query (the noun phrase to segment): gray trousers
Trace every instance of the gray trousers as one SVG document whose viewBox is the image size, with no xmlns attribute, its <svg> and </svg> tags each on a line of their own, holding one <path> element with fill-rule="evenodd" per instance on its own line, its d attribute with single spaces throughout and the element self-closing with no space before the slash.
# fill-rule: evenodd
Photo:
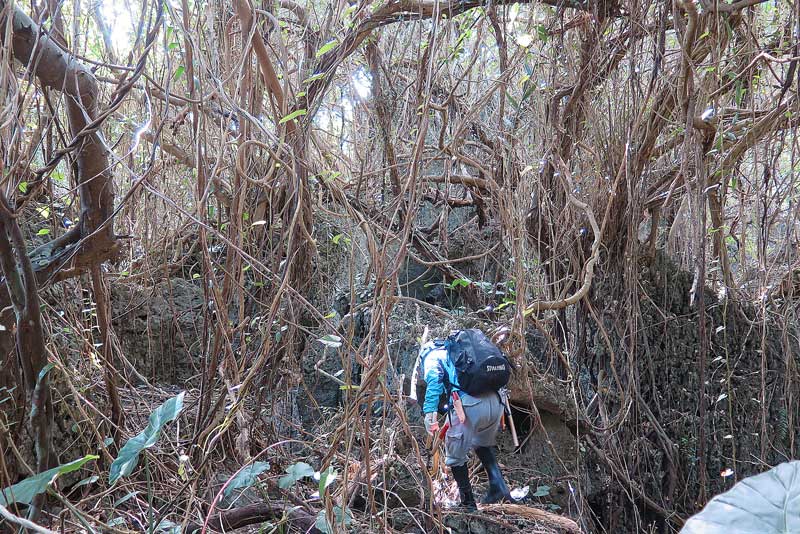
<svg viewBox="0 0 800 534">
<path fill-rule="evenodd" d="M 476 397 L 471 396 L 465 393 L 460 394 L 466 418 L 465 422 L 461 423 L 454 410 L 449 416 L 450 426 L 445 437 L 446 459 L 446 465 L 451 467 L 464 465 L 467 461 L 467 456 L 470 450 L 479 447 L 490 447 L 496 445 L 496 438 L 503 410 L 499 393 L 492 392 Z"/>
</svg>

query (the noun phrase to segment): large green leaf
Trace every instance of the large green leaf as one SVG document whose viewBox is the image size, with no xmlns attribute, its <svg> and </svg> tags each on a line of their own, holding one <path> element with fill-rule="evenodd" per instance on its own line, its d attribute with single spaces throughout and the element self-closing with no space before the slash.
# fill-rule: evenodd
<svg viewBox="0 0 800 534">
<path fill-rule="evenodd" d="M 784 534 L 800 532 L 800 460 L 783 463 L 764 473 L 744 479 L 733 486 L 730 490 L 715 497 L 707 503 L 703 510 L 688 520 L 681 531 L 681 534 Z"/>
<path fill-rule="evenodd" d="M 4 489 L 0 491 L 0 505 L 7 506 L 13 503 L 30 504 L 35 496 L 46 491 L 48 487 L 55 479 L 59 475 L 72 472 L 81 468 L 86 463 L 99 457 L 96 455 L 87 455 L 82 458 L 32 476 L 25 479 L 18 483 Z"/>
<path fill-rule="evenodd" d="M 313 477 L 315 473 L 314 469 L 307 463 L 303 462 L 298 462 L 286 468 L 287 475 L 285 475 L 279 479 L 279 487 L 283 489 L 287 489 L 303 478 L 309 477 Z"/>
<path fill-rule="evenodd" d="M 335 519 L 335 523 L 347 527 L 351 525 L 353 516 L 351 511 L 348 509 L 343 510 L 340 506 L 336 505 L 333 508 Z M 331 524 L 328 520 L 326 510 L 321 510 L 318 514 L 315 523 L 315 527 L 323 533 L 326 534 L 332 534 L 334 531 Z"/>
<path fill-rule="evenodd" d="M 145 449 L 153 446 L 157 441 L 164 425 L 176 419 L 183 407 L 183 399 L 186 392 L 182 392 L 177 396 L 167 400 L 150 415 L 148 425 L 145 430 L 125 443 L 110 468 L 109 479 L 110 484 L 114 484 L 119 478 L 129 475 L 137 465 L 139 454 Z"/>
<path fill-rule="evenodd" d="M 230 482 L 226 487 L 223 493 L 223 497 L 228 498 L 236 489 L 243 488 L 247 488 L 253 485 L 257 480 L 258 475 L 259 475 L 270 468 L 270 464 L 267 462 L 263 462 L 257 461 L 241 470 Z"/>
</svg>

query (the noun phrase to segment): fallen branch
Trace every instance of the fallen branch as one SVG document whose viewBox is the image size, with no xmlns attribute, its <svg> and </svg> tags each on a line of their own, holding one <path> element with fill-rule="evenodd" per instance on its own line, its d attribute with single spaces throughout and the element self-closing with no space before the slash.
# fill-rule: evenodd
<svg viewBox="0 0 800 534">
<path fill-rule="evenodd" d="M 563 530 L 571 534 L 581 534 L 582 531 L 577 523 L 569 518 L 528 506 L 516 504 L 494 504 L 490 505 L 484 505 L 479 508 L 483 512 L 497 513 L 499 514 L 518 517 L 547 524 Z"/>
<path fill-rule="evenodd" d="M 0 503 L 0 516 L 11 523 L 19 525 L 27 530 L 41 534 L 56 534 L 55 532 L 46 528 L 40 526 L 26 519 L 17 516 L 12 513 L 4 506 Z"/>
<path fill-rule="evenodd" d="M 258 503 L 217 513 L 209 519 L 206 526 L 210 529 L 219 532 L 227 532 L 250 525 L 271 520 L 286 520 L 299 528 L 304 532 L 315 534 L 322 532 L 315 527 L 316 517 L 297 507 L 293 507 L 286 504 L 266 503 Z M 191 522 L 187 524 L 185 532 L 191 534 L 202 531 L 204 526 L 200 523 Z"/>
</svg>

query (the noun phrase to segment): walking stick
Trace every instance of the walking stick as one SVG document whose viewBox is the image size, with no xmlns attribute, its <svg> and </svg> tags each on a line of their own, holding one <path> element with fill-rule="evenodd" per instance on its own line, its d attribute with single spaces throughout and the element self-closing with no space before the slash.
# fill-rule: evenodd
<svg viewBox="0 0 800 534">
<path fill-rule="evenodd" d="M 510 431 L 511 429 L 512 438 L 515 448 L 519 448 L 519 442 L 515 427 L 515 424 L 512 416 L 510 404 L 508 400 L 507 391 L 502 395 L 501 395 L 505 409 L 509 425 Z"/>
</svg>

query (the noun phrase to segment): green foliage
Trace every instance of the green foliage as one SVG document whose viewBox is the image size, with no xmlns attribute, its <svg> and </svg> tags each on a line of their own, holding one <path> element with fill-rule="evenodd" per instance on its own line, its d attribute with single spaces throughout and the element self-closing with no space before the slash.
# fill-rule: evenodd
<svg viewBox="0 0 800 534">
<path fill-rule="evenodd" d="M 336 38 L 324 44 L 316 53 L 314 57 L 319 58 L 335 48 L 339 45 L 339 42 Z"/>
<path fill-rule="evenodd" d="M 91 476 L 83 479 L 71 487 L 71 492 L 78 488 L 96 483 L 100 477 L 96 475 Z"/>
<path fill-rule="evenodd" d="M 537 497 L 541 497 L 548 496 L 550 493 L 550 486 L 544 485 L 542 485 L 537 487 L 536 491 L 532 494 L 532 496 Z"/>
<path fill-rule="evenodd" d="M 448 286 L 450 289 L 455 289 L 459 287 L 466 287 L 468 286 L 472 283 L 470 279 L 464 278 L 457 278 L 452 281 Z"/>
<path fill-rule="evenodd" d="M 543 24 L 540 24 L 536 26 L 537 36 L 543 43 L 547 43 L 547 42 L 549 38 L 549 33 L 547 29 Z"/>
<path fill-rule="evenodd" d="M 303 109 L 299 109 L 290 113 L 279 120 L 279 124 L 283 124 L 298 117 L 302 116 L 307 114 L 307 110 Z"/>
<path fill-rule="evenodd" d="M 343 243 L 345 245 L 350 245 L 351 241 L 351 239 L 343 234 L 340 233 L 333 236 L 331 240 L 334 244 L 338 245 Z"/>
<path fill-rule="evenodd" d="M 334 506 L 333 508 L 335 523 L 344 526 L 345 528 L 351 525 L 353 516 L 351 511 L 348 509 L 343 509 L 339 506 Z M 327 518 L 327 514 L 325 510 L 321 510 L 318 514 L 315 524 L 315 527 L 325 534 L 330 534 L 334 532 L 333 528 Z"/>
<path fill-rule="evenodd" d="M 181 534 L 182 530 L 181 525 L 168 520 L 162 520 L 159 524 L 155 529 L 154 532 L 158 534 Z"/>
<path fill-rule="evenodd" d="M 46 491 L 50 484 L 60 475 L 76 471 L 89 461 L 99 458 L 97 455 L 87 455 L 82 458 L 32 476 L 25 479 L 18 483 L 4 489 L 0 493 L 0 505 L 7 506 L 13 503 L 30 504 L 36 495 L 40 494 Z"/>
<path fill-rule="evenodd" d="M 116 508 L 120 506 L 137 495 L 141 493 L 141 492 L 137 490 L 138 491 L 133 491 L 129 492 L 125 495 L 119 499 L 114 502 L 112 508 Z"/>
<path fill-rule="evenodd" d="M 177 396 L 167 400 L 150 415 L 148 425 L 145 430 L 125 443 L 111 466 L 109 476 L 109 483 L 113 484 L 122 477 L 130 474 L 137 465 L 139 454 L 145 449 L 153 446 L 157 441 L 163 426 L 177 418 L 183 407 L 183 399 L 186 392 L 182 392 Z"/>
<path fill-rule="evenodd" d="M 764 534 L 787 534 L 800 530 L 800 508 L 796 505 L 800 497 L 800 460 L 783 463 L 768 471 L 745 479 L 739 482 L 726 492 L 715 497 L 697 514 L 688 520 L 681 531 L 681 534 L 728 534 L 756 532 Z"/>
<path fill-rule="evenodd" d="M 330 465 L 325 471 L 321 472 L 320 476 L 319 485 L 319 491 L 320 499 L 324 495 L 325 491 L 330 485 L 334 483 L 338 475 L 337 471 Z"/>
<path fill-rule="evenodd" d="M 286 489 L 292 486 L 301 479 L 314 476 L 315 472 L 313 468 L 308 463 L 302 462 L 298 462 L 286 468 L 286 472 L 287 474 L 280 478 L 278 484 L 281 489 Z"/>
<path fill-rule="evenodd" d="M 227 485 L 223 493 L 223 497 L 227 498 L 236 490 L 242 488 L 248 488 L 255 484 L 258 479 L 258 476 L 270 468 L 270 464 L 267 462 L 263 462 L 257 461 L 241 470 Z"/>
</svg>

